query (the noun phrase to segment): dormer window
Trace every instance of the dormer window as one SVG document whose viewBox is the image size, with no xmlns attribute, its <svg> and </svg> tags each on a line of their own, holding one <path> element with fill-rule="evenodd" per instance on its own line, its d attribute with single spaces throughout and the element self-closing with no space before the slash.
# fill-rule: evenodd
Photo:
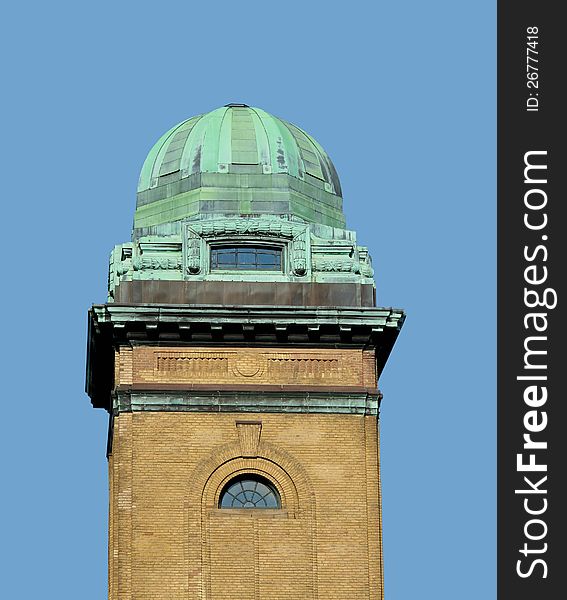
<svg viewBox="0 0 567 600">
<path fill-rule="evenodd" d="M 282 271 L 282 247 L 247 245 L 214 245 L 210 251 L 210 265 L 211 271 L 237 270 L 252 271 Z"/>
</svg>

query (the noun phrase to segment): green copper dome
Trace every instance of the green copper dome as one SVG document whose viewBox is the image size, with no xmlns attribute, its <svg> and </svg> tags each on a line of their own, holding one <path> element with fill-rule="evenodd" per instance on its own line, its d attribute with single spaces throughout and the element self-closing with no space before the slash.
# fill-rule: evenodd
<svg viewBox="0 0 567 600">
<path fill-rule="evenodd" d="M 340 185 L 334 165 L 322 147 L 308 134 L 294 125 L 259 109 L 240 104 L 230 104 L 206 114 L 193 117 L 175 126 L 161 137 L 148 154 L 142 169 L 139 182 L 134 227 L 140 234 L 150 228 L 185 219 L 215 218 L 219 216 L 251 216 L 274 215 L 289 219 L 341 227 L 345 226 Z"/>
</svg>

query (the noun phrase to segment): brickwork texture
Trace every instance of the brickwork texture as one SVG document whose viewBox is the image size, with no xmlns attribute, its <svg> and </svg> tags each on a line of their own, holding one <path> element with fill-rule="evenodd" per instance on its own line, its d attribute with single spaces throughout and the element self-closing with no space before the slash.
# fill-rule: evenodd
<svg viewBox="0 0 567 600">
<path fill-rule="evenodd" d="M 169 347 L 136 346 L 121 348 L 117 353 L 115 375 L 122 385 L 150 383 L 180 383 L 225 385 L 230 384 L 277 385 L 303 385 L 364 387 L 371 389 L 376 387 L 376 372 L 373 352 L 354 349 L 345 350 L 333 349 L 246 348 L 228 347 L 219 348 L 201 347 L 181 348 Z"/>
<path fill-rule="evenodd" d="M 139 412 L 115 414 L 110 457 L 109 596 L 113 600 L 309 600 L 378 600 L 382 598 L 382 573 L 378 425 L 376 417 L 364 415 L 260 413 L 237 414 L 227 413 Z M 166 384 L 195 378 L 229 387 L 242 377 L 255 378 L 274 358 L 282 385 L 313 381 L 332 387 L 339 371 L 341 385 L 375 385 L 373 353 L 356 350 L 289 350 L 168 348 L 158 347 L 120 348 L 115 370 L 116 386 L 141 381 Z M 281 509 L 220 509 L 220 492 L 231 479 L 245 473 L 256 474 L 270 481 L 281 497 Z M 224 380 L 218 367 L 213 365 L 207 380 L 208 367 L 189 365 L 193 359 L 207 363 L 227 360 Z M 319 361 L 324 376 L 303 364 L 312 360 Z"/>
</svg>

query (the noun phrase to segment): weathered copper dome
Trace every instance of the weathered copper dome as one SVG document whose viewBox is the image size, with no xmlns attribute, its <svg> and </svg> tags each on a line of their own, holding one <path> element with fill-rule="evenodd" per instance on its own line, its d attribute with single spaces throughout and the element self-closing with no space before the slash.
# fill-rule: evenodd
<svg viewBox="0 0 567 600">
<path fill-rule="evenodd" d="M 230 104 L 205 114 L 193 117 L 177 125 L 162 136 L 150 151 L 144 163 L 140 177 L 134 226 L 135 231 L 189 218 L 200 218 L 217 215 L 232 216 L 250 216 L 273 215 L 342 228 L 345 222 L 342 210 L 342 194 L 338 177 L 332 161 L 320 145 L 308 134 L 296 126 L 256 108 L 241 104 Z"/>
</svg>

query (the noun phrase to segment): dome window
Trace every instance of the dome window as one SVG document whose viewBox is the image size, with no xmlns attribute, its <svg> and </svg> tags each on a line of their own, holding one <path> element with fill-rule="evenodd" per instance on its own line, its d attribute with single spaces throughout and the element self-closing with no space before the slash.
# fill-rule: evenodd
<svg viewBox="0 0 567 600">
<path fill-rule="evenodd" d="M 237 270 L 250 271 L 282 271 L 282 247 L 247 245 L 220 245 L 211 247 L 210 256 L 210 263 L 211 271 Z"/>
</svg>

